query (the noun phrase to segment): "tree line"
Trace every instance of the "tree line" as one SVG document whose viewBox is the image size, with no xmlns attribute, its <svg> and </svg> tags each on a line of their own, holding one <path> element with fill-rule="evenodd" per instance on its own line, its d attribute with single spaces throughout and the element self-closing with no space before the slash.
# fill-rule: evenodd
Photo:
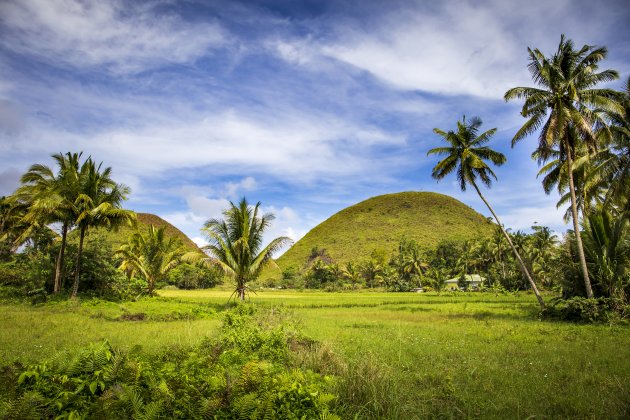
<svg viewBox="0 0 630 420">
<path fill-rule="evenodd" d="M 487 279 L 486 286 L 533 290 L 542 309 L 546 306 L 539 289 L 562 285 L 565 296 L 608 297 L 627 305 L 630 288 L 630 235 L 628 225 L 630 202 L 630 77 L 623 92 L 600 86 L 620 77 L 615 70 L 599 70 L 599 63 L 606 58 L 607 48 L 586 45 L 576 50 L 572 41 L 562 36 L 557 50 L 548 56 L 530 47 L 528 68 L 536 87 L 514 87 L 506 92 L 505 101 L 524 100 L 521 112 L 526 121 L 513 137 L 512 146 L 535 133 L 539 136 L 531 156 L 542 165 L 539 173 L 545 193 L 559 192 L 558 207 L 568 205 L 566 216 L 573 226 L 559 245 L 547 227 L 535 227 L 533 234 L 509 233 L 479 187 L 490 187 L 497 177 L 492 167 L 505 164 L 505 156 L 487 146 L 497 128 L 481 132 L 482 119 L 463 117 L 452 130 L 433 129 L 446 145 L 429 150 L 428 155 L 442 156 L 431 174 L 438 181 L 454 173 L 463 192 L 471 186 L 487 206 L 496 223 L 497 231 L 492 239 L 458 244 L 443 244 L 428 253 L 413 241 L 402 239 L 397 252 L 391 257 L 378 252 L 365 261 L 337 265 L 320 249 L 315 249 L 304 267 L 290 268 L 283 273 L 284 280 L 310 287 L 339 284 L 355 288 L 362 284 L 368 287 L 383 286 L 390 290 L 407 290 L 429 283 L 438 291 L 446 276 L 480 273 Z M 53 154 L 58 171 L 41 164 L 34 164 L 21 178 L 21 185 L 14 194 L 0 200 L 0 259 L 11 263 L 20 247 L 40 253 L 39 261 L 28 269 L 36 271 L 51 262 L 54 266 L 49 287 L 54 295 L 61 292 L 68 235 L 73 230 L 78 235 L 72 270 L 71 297 L 76 297 L 79 290 L 86 236 L 89 230 L 100 227 L 109 229 L 136 224 L 135 213 L 121 207 L 130 189 L 111 178 L 112 169 L 97 163 L 90 157 L 82 161 L 82 153 Z M 273 214 L 261 214 L 260 203 L 252 206 L 244 199 L 223 212 L 224 219 L 210 219 L 202 230 L 210 241 L 205 254 L 185 252 L 178 241 L 168 238 L 162 228 L 150 227 L 149 231 L 135 233 L 115 254 L 117 274 L 125 273 L 128 280 L 141 279 L 149 293 L 169 278 L 169 273 L 186 263 L 188 273 L 210 267 L 215 269 L 214 277 L 226 276 L 235 282 L 235 295 L 243 301 L 249 285 L 257 279 L 265 266 L 274 265 L 273 254 L 291 241 L 283 236 L 263 247 L 263 234 L 273 220 Z"/>
</svg>

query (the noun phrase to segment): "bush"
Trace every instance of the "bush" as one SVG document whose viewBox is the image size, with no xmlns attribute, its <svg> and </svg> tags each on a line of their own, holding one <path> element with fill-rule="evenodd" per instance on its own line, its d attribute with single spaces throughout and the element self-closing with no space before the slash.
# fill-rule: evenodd
<svg viewBox="0 0 630 420">
<path fill-rule="evenodd" d="M 189 264 L 183 263 L 171 270 L 168 274 L 168 284 L 177 286 L 180 289 L 204 289 L 214 287 L 221 282 L 221 275 L 215 270 L 200 267 Z"/>
<path fill-rule="evenodd" d="M 29 250 L 23 253 L 14 255 L 11 261 L 0 263 L 0 286 L 5 286 L 6 293 L 17 297 L 19 296 L 24 297 L 30 291 L 38 289 L 47 288 L 52 289 L 52 281 L 54 274 L 54 260 L 49 254 L 34 250 Z"/>
<path fill-rule="evenodd" d="M 630 315 L 627 305 L 620 305 L 612 299 L 608 298 L 587 299 L 587 298 L 576 296 L 568 299 L 555 298 L 548 302 L 548 305 L 541 312 L 542 318 L 563 320 L 577 322 L 600 322 L 607 321 L 616 317 L 628 318 Z"/>
<path fill-rule="evenodd" d="M 73 355 L 64 354 L 39 364 L 26 366 L 16 365 L 2 369 L 0 377 L 0 418 L 249 418 L 253 419 L 272 418 L 294 419 L 309 418 L 339 418 L 328 411 L 334 397 L 327 391 L 334 386 L 332 378 L 304 370 L 291 369 L 286 358 L 290 342 L 296 334 L 294 326 L 284 314 L 273 310 L 260 312 L 250 305 L 239 305 L 225 314 L 219 337 L 210 339 L 198 346 L 187 348 L 173 347 L 153 356 L 136 352 L 125 352 L 114 348 L 107 342 L 90 346 Z"/>
</svg>

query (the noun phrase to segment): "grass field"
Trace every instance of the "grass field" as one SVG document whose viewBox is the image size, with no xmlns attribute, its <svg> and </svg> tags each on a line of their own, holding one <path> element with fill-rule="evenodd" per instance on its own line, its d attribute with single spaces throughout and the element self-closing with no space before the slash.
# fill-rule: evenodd
<svg viewBox="0 0 630 420">
<path fill-rule="evenodd" d="M 305 333 L 323 344 L 320 359 L 333 356 L 344 367 L 339 399 L 349 401 L 356 412 L 389 418 L 456 417 L 513 418 L 627 418 L 630 414 L 630 328 L 626 325 L 581 325 L 537 320 L 535 299 L 529 295 L 456 294 L 444 295 L 364 292 L 338 293 L 283 291 L 264 291 L 252 296 L 252 302 L 262 306 L 285 306 L 299 320 Z M 31 362 L 61 350 L 75 348 L 90 342 L 106 339 L 116 346 L 131 348 L 140 345 L 147 353 L 164 346 L 194 344 L 217 331 L 220 315 L 231 293 L 224 290 L 180 291 L 160 291 L 160 297 L 122 304 L 100 301 L 77 303 L 55 302 L 40 306 L 5 304 L 0 307 L 0 364 L 4 365 L 14 361 Z M 325 367 L 325 360 L 316 360 L 316 365 Z"/>
</svg>

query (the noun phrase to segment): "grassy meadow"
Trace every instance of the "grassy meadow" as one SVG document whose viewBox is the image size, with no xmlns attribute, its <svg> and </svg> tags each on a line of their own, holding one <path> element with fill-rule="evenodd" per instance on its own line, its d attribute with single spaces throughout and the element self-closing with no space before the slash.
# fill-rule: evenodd
<svg viewBox="0 0 630 420">
<path fill-rule="evenodd" d="M 314 352 L 297 356 L 300 366 L 337 376 L 337 403 L 342 413 L 375 418 L 472 417 L 497 418 L 627 418 L 630 414 L 630 327 L 626 325 L 585 325 L 538 320 L 536 300 L 529 294 L 499 294 L 478 293 L 428 294 L 366 292 L 338 293 L 268 290 L 251 296 L 252 303 L 262 307 L 284 307 L 298 322 L 304 334 L 320 343 Z M 106 339 L 115 346 L 129 349 L 141 347 L 144 352 L 151 353 L 165 347 L 194 345 L 217 333 L 230 290 L 162 290 L 159 297 L 143 299 L 137 302 L 114 303 L 99 300 L 75 302 L 59 301 L 36 306 L 4 303 L 0 305 L 0 364 L 37 362 L 60 351 L 76 349 L 89 343 Z"/>
</svg>

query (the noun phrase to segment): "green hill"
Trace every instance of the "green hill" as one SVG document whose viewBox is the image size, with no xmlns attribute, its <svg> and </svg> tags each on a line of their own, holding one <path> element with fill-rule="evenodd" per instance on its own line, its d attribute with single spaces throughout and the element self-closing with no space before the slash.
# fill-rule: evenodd
<svg viewBox="0 0 630 420">
<path fill-rule="evenodd" d="M 170 236 L 179 238 L 182 242 L 187 250 L 194 251 L 200 251 L 199 247 L 188 237 L 176 227 L 165 220 L 156 215 L 147 213 L 137 213 L 137 228 L 140 232 L 144 233 L 148 230 L 150 225 L 158 227 L 166 226 L 166 233 Z M 127 242 L 130 236 L 135 232 L 135 228 L 127 226 L 123 226 L 115 230 L 109 231 L 105 229 L 94 229 L 90 231 L 89 235 L 98 235 L 104 238 L 107 242 L 111 244 L 112 250 L 116 250 L 121 245 Z"/>
<path fill-rule="evenodd" d="M 415 240 L 425 249 L 431 249 L 443 240 L 464 240 L 491 235 L 493 225 L 486 218 L 458 200 L 442 194 L 427 192 L 404 192 L 374 197 L 340 211 L 314 228 L 282 255 L 277 261 L 281 269 L 291 267 L 301 270 L 314 247 L 324 248 L 333 259 L 339 263 L 367 258 L 373 250 L 383 250 L 389 254 L 395 251 L 402 236 Z"/>
</svg>

